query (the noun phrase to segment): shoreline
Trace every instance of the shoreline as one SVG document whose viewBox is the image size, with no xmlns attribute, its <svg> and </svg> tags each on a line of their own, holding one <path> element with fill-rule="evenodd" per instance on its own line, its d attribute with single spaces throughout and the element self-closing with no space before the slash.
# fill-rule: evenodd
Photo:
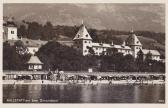
<svg viewBox="0 0 168 108">
<path fill-rule="evenodd" d="M 104 80 L 100 81 L 100 80 L 85 81 L 81 80 L 77 81 L 58 81 L 42 80 L 44 81 L 40 80 L 19 80 L 21 81 L 13 80 L 3 80 L 3 84 L 6 85 L 4 84 L 8 85 L 6 84 L 19 85 L 26 85 L 24 84 L 31 85 L 36 84 L 47 85 L 45 84 L 49 85 L 47 84 L 56 85 L 66 85 L 70 84 L 74 85 L 72 84 L 83 85 L 91 85 L 106 84 L 112 85 L 115 84 L 119 84 L 117 85 L 121 84 L 126 85 L 132 84 L 133 86 L 133 84 L 137 85 L 141 85 L 146 84 L 144 85 L 151 84 L 165 84 L 165 81 L 161 80 L 146 80 L 140 81 L 130 80 L 132 81 L 125 80 L 121 80 L 117 81 L 113 80 L 112 81 Z"/>
</svg>

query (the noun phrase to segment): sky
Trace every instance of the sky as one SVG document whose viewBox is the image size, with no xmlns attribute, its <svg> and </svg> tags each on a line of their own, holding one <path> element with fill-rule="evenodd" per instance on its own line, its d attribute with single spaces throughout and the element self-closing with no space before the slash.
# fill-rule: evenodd
<svg viewBox="0 0 168 108">
<path fill-rule="evenodd" d="M 70 26 L 79 25 L 81 24 L 83 19 L 84 24 L 89 28 L 102 29 L 108 29 L 121 30 L 128 31 L 132 29 L 137 30 L 141 30 L 159 32 L 165 32 L 165 5 L 163 4 L 139 4 L 135 3 L 129 4 L 120 4 L 108 3 L 102 4 L 98 3 L 90 4 L 74 4 L 76 3 L 68 4 L 57 4 L 59 3 L 51 4 L 39 4 L 35 3 L 37 4 L 4 4 L 3 7 L 3 15 L 6 16 L 13 17 L 18 21 L 26 20 L 27 21 L 36 21 L 40 23 L 44 24 L 48 21 L 49 21 L 54 25 L 66 25 Z"/>
</svg>

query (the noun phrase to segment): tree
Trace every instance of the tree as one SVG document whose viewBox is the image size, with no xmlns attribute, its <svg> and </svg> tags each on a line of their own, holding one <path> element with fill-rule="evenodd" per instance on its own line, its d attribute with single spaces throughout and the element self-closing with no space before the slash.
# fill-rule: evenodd
<svg viewBox="0 0 168 108">
<path fill-rule="evenodd" d="M 42 25 L 38 24 L 40 23 L 34 22 L 28 22 L 28 28 L 27 32 L 28 34 L 28 38 L 33 39 L 40 39 L 42 34 L 42 30 L 43 31 Z"/>
<path fill-rule="evenodd" d="M 125 55 L 123 58 L 121 65 L 122 68 L 121 69 L 122 72 L 136 72 L 137 71 L 137 67 L 135 63 L 134 57 L 132 55 L 128 54 L 129 55 Z"/>
<path fill-rule="evenodd" d="M 53 29 L 53 24 L 52 26 L 51 22 L 45 22 L 47 23 L 43 26 L 43 30 L 41 39 L 44 40 L 53 40 L 51 39 L 56 38 L 56 35 Z"/>
<path fill-rule="evenodd" d="M 74 49 L 66 46 L 62 46 L 62 45 L 56 42 L 52 41 L 49 42 L 45 45 L 42 46 L 37 53 L 37 54 L 45 65 L 46 69 L 51 68 L 53 70 L 57 68 L 63 68 L 63 70 L 79 70 L 81 65 L 79 65 L 83 62 L 82 59 L 82 55 L 79 53 Z M 49 66 L 46 66 L 47 65 Z"/>
<path fill-rule="evenodd" d="M 28 36 L 27 35 L 27 31 L 25 25 L 21 25 L 18 29 L 18 37 L 21 38 Z"/>
<path fill-rule="evenodd" d="M 144 55 L 142 51 L 143 50 L 140 50 L 137 55 L 136 62 L 136 63 L 138 67 L 138 71 L 142 71 L 144 66 Z"/>
<path fill-rule="evenodd" d="M 16 41 L 14 44 L 15 49 L 16 47 L 16 53 L 21 54 L 19 55 L 23 55 L 27 53 L 28 53 L 28 49 L 21 40 Z"/>
<path fill-rule="evenodd" d="M 118 52 L 117 48 L 108 48 L 107 51 L 107 55 L 112 55 L 117 53 Z"/>
<path fill-rule="evenodd" d="M 9 45 L 6 41 L 4 44 L 3 42 L 3 65 L 4 63 L 3 68 L 3 70 L 22 70 L 26 69 L 25 64 L 28 60 L 30 57 L 30 55 L 28 54 L 21 54 L 21 55 L 17 53 L 15 46 L 10 46 L 10 43 Z"/>
<path fill-rule="evenodd" d="M 146 60 L 151 60 L 152 59 L 152 55 L 150 51 L 146 54 Z"/>
</svg>

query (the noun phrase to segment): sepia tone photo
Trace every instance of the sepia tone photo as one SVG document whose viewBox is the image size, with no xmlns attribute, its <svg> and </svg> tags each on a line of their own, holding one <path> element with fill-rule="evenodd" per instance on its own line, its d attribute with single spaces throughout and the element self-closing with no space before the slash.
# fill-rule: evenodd
<svg viewBox="0 0 168 108">
<path fill-rule="evenodd" d="M 3 8 L 3 77 L 2 75 L 3 83 L 2 87 L 3 91 L 2 97 L 3 99 L 3 103 L 113 103 L 154 103 L 165 104 L 165 35 L 165 4 L 157 3 L 119 3 L 121 4 L 113 3 L 81 3 L 42 3 L 44 4 L 36 3 L 4 3 Z"/>
</svg>

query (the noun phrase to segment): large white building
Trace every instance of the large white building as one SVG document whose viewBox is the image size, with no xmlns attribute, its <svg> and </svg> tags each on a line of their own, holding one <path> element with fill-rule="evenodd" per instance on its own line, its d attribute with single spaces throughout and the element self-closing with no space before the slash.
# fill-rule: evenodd
<svg viewBox="0 0 168 108">
<path fill-rule="evenodd" d="M 74 48 L 81 52 L 83 56 L 85 56 L 90 54 L 92 53 L 88 50 L 92 49 L 94 52 L 94 54 L 99 56 L 103 54 L 108 56 L 109 52 L 114 53 L 123 53 L 123 55 L 131 54 L 135 58 L 137 58 L 138 54 L 138 53 L 141 49 L 142 53 L 143 51 L 144 57 L 149 53 L 152 55 L 152 59 L 155 60 L 160 60 L 160 53 L 156 50 L 152 50 L 144 49 L 143 50 L 142 45 L 138 38 L 133 31 L 133 29 L 130 33 L 128 38 L 124 41 L 122 45 L 116 45 L 111 42 L 111 44 L 103 43 L 96 43 L 92 42 L 92 39 L 86 28 L 84 24 L 82 24 L 79 29 L 79 30 L 73 40 L 74 42 Z"/>
</svg>

